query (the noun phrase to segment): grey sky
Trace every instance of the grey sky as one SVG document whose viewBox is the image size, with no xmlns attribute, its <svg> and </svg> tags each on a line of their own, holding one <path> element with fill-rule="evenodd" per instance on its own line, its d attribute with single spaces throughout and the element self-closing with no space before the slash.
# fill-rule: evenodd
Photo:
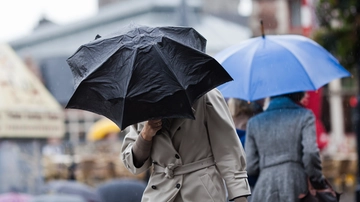
<svg viewBox="0 0 360 202">
<path fill-rule="evenodd" d="M 0 0 L 0 24 L 1 28 L 0 37 L 0 44 L 26 35 L 35 27 L 42 16 L 44 16 L 58 24 L 64 24 L 74 22 L 90 16 L 96 14 L 97 10 L 97 0 Z"/>
</svg>

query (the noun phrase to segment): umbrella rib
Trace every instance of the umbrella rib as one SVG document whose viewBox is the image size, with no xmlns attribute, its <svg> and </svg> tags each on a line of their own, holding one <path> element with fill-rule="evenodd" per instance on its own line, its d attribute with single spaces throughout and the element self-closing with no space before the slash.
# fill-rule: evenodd
<svg viewBox="0 0 360 202">
<path fill-rule="evenodd" d="M 133 55 L 133 58 L 132 62 L 131 67 L 133 67 L 136 60 L 138 50 L 136 47 L 135 52 Z M 126 99 L 128 92 L 128 88 L 124 91 L 125 95 L 123 95 L 124 100 L 123 103 L 122 109 L 124 110 L 125 109 L 125 105 Z M 130 70 L 132 71 L 130 75 L 132 75 L 129 78 L 126 82 L 126 87 L 128 87 L 130 82 L 131 81 L 134 74 L 133 73 L 134 69 Z M 121 113 L 122 116 L 121 119 L 122 121 L 124 117 L 124 113 Z"/>
<path fill-rule="evenodd" d="M 250 85 L 251 83 L 253 73 L 253 71 L 251 71 L 251 67 L 254 60 L 254 57 L 252 57 L 250 64 L 249 68 L 250 67 L 249 83 Z M 251 95 L 251 98 L 248 100 L 246 101 L 253 101 L 253 98 L 250 91 L 251 86 L 249 85 L 247 91 L 248 95 Z M 255 53 L 259 47 L 261 43 L 257 43 L 259 44 L 254 48 L 253 49 L 254 55 Z"/>
<path fill-rule="evenodd" d="M 254 37 L 253 39 L 249 39 L 249 41 L 243 41 L 236 45 L 234 45 L 231 47 L 229 47 L 230 51 L 225 54 L 222 55 L 221 52 L 219 53 L 215 56 L 217 61 L 220 63 L 222 63 L 228 59 L 228 56 L 230 56 L 234 54 L 245 47 L 245 46 L 249 46 L 247 45 L 251 44 L 252 40 L 256 39 Z"/>
<path fill-rule="evenodd" d="M 159 54 L 165 64 L 170 67 L 170 66 L 166 59 L 165 58 L 163 54 L 158 47 L 158 44 L 154 45 L 155 49 Z M 185 93 L 186 93 L 187 97 L 189 97 L 188 93 L 185 89 L 184 91 L 185 87 L 177 80 L 175 80 L 182 88 Z M 172 73 L 175 78 L 176 78 L 176 75 L 171 68 L 169 68 L 170 72 Z M 188 98 L 188 101 L 191 106 L 192 104 Z M 190 46 L 189 48 L 191 48 Z"/>
<path fill-rule="evenodd" d="M 106 59 L 96 67 L 92 69 L 92 70 L 88 72 L 86 76 L 82 76 L 81 80 L 79 80 L 78 85 L 77 83 L 76 90 L 77 88 L 81 82 L 85 80 L 86 78 L 92 74 L 100 67 L 110 59 L 119 49 L 123 44 L 121 44 L 121 46 L 113 50 L 116 50 L 114 51 L 109 55 L 107 59 Z M 79 46 L 81 47 L 71 56 L 67 59 L 68 64 L 70 60 L 75 57 L 76 54 L 82 49 L 86 48 L 87 49 L 91 49 L 86 45 L 81 45 L 83 46 Z M 115 37 L 111 37 L 111 39 L 113 38 L 117 38 Z M 71 66 L 70 63 L 69 65 Z"/>
<path fill-rule="evenodd" d="M 304 65 L 302 63 L 295 55 L 291 50 L 282 44 L 277 42 L 278 41 L 272 40 L 271 41 L 277 44 L 285 49 L 293 55 L 293 56 L 299 63 L 302 67 L 304 67 Z M 311 83 L 314 89 L 317 89 L 310 77 L 306 69 L 304 68 L 302 68 L 306 73 L 307 77 L 308 75 L 309 80 Z"/>
<path fill-rule="evenodd" d="M 170 67 L 170 65 L 167 61 L 164 56 L 160 50 L 157 45 L 159 45 L 157 44 L 153 46 L 155 47 L 155 49 L 159 54 L 161 58 L 166 65 Z M 176 75 L 171 68 L 169 68 L 169 69 L 174 77 L 176 78 Z M 185 89 L 183 85 L 177 80 L 175 81 L 184 89 Z"/>
</svg>

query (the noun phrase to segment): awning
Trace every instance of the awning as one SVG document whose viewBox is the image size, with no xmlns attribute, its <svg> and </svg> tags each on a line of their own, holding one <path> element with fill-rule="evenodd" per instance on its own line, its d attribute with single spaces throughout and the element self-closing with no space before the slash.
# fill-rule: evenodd
<svg viewBox="0 0 360 202">
<path fill-rule="evenodd" d="M 63 137 L 65 132 L 64 117 L 63 110 L 60 105 L 47 90 L 38 78 L 28 69 L 20 58 L 15 53 L 10 46 L 4 44 L 0 44 L 0 138 L 8 137 L 11 138 L 35 138 L 58 137 Z"/>
</svg>

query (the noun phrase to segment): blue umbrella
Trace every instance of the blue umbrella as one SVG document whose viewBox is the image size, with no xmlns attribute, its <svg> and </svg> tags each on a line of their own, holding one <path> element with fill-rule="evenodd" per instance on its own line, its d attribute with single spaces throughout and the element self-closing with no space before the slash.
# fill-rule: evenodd
<svg viewBox="0 0 360 202">
<path fill-rule="evenodd" d="M 247 40 L 237 45 L 227 48 L 216 55 L 215 58 L 228 72 L 234 80 L 224 84 L 218 87 L 224 97 L 230 97 L 253 101 L 259 99 L 282 94 L 303 91 L 316 90 L 326 84 L 335 79 L 350 76 L 350 73 L 341 66 L 335 57 L 314 41 L 308 38 L 298 35 L 285 35 L 269 36 L 258 37 Z"/>
</svg>

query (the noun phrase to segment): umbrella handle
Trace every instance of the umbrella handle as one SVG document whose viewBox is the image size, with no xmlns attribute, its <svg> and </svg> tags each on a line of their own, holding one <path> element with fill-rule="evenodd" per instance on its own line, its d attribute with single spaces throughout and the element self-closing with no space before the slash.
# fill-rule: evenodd
<svg viewBox="0 0 360 202">
<path fill-rule="evenodd" d="M 260 21 L 261 26 L 261 30 L 262 38 L 265 38 L 264 29 L 263 20 Z"/>
</svg>

